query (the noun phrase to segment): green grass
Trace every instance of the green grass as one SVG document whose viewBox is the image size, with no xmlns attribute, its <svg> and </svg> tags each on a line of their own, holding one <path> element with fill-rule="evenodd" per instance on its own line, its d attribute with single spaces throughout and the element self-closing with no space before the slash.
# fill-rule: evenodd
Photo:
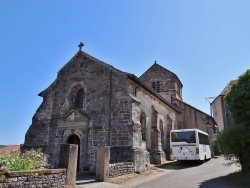
<svg viewBox="0 0 250 188">
<path fill-rule="evenodd" d="M 248 175 L 243 174 L 241 171 L 236 171 L 236 172 L 229 174 L 226 178 L 227 180 L 230 184 L 240 188 L 250 188 L 250 176 Z"/>
</svg>

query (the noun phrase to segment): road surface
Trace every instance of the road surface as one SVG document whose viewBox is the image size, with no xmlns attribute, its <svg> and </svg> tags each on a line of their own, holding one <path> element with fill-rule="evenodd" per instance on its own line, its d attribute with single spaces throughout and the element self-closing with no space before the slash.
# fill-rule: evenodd
<svg viewBox="0 0 250 188">
<path fill-rule="evenodd" d="M 224 178 L 227 175 L 240 169 L 240 168 L 233 165 L 226 167 L 223 165 L 228 161 L 225 161 L 223 157 L 217 157 L 219 158 L 214 158 L 207 162 L 203 164 L 192 163 L 184 164 L 177 163 L 167 166 L 163 167 L 162 174 L 156 177 L 142 180 L 139 184 L 137 181 L 137 185 L 132 185 L 129 187 L 138 188 L 168 188 L 166 187 L 173 188 L 218 188 L 235 188 L 232 186 L 228 185 Z"/>
</svg>

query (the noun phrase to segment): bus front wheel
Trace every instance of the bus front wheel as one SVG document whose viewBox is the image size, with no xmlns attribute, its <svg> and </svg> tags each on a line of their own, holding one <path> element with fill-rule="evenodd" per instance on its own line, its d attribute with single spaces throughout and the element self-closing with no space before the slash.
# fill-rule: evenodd
<svg viewBox="0 0 250 188">
<path fill-rule="evenodd" d="M 205 158 L 200 160 L 200 164 L 202 164 L 206 162 L 206 156 L 203 157 Z"/>
</svg>

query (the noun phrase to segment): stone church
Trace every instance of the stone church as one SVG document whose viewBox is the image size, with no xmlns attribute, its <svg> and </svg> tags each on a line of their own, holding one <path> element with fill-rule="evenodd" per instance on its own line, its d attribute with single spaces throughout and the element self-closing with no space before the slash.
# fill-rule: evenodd
<svg viewBox="0 0 250 188">
<path fill-rule="evenodd" d="M 212 136 L 216 123 L 212 117 L 182 101 L 182 83 L 176 75 L 155 62 L 144 74 L 139 77 L 132 74 L 121 71 L 106 63 L 82 51 L 83 44 L 79 43 L 79 50 L 58 72 L 57 77 L 51 85 L 38 95 L 44 99 L 32 119 L 32 123 L 25 136 L 25 142 L 21 149 L 41 148 L 49 155 L 49 163 L 56 167 L 58 162 L 60 144 L 67 143 L 74 144 L 78 144 L 78 162 L 77 167 L 79 171 L 85 169 L 95 172 L 96 166 L 96 152 L 98 146 L 110 146 L 110 163 L 132 162 L 136 173 L 145 169 L 148 163 L 154 163 L 158 164 L 162 163 L 169 158 L 169 134 L 171 129 L 190 128 L 198 128 L 207 132 Z"/>
</svg>

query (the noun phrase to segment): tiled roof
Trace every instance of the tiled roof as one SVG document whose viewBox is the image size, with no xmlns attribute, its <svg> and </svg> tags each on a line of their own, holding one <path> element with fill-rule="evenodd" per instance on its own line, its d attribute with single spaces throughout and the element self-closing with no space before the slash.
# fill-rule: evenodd
<svg viewBox="0 0 250 188">
<path fill-rule="evenodd" d="M 12 151 L 16 151 L 20 150 L 20 145 L 10 145 L 5 147 L 4 147 L 0 149 L 0 154 L 8 154 Z"/>
</svg>

